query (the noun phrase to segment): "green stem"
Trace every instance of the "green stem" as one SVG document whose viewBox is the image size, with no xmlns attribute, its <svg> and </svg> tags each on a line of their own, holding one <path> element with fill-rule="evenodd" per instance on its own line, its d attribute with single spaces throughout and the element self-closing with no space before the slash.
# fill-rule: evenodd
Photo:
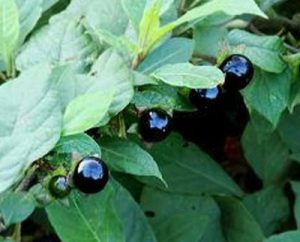
<svg viewBox="0 0 300 242">
<path fill-rule="evenodd" d="M 118 133 L 119 137 L 123 138 L 127 138 L 126 127 L 122 113 L 121 112 L 118 116 L 118 123 L 119 129 Z"/>
<path fill-rule="evenodd" d="M 21 242 L 21 223 L 19 223 L 15 225 L 14 230 L 14 231 L 11 237 L 14 241 Z"/>
<path fill-rule="evenodd" d="M 28 187 L 35 176 L 35 173 L 38 168 L 38 165 L 34 164 L 33 166 L 29 168 L 24 178 L 15 190 L 16 192 L 20 191 L 24 191 L 28 189 Z"/>
</svg>

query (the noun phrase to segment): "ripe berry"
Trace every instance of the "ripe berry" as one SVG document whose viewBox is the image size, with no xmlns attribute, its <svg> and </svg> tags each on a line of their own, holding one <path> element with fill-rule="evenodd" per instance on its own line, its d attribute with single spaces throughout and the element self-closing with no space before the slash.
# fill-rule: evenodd
<svg viewBox="0 0 300 242">
<path fill-rule="evenodd" d="M 63 198 L 70 194 L 71 188 L 69 184 L 66 176 L 58 175 L 53 177 L 52 177 L 49 182 L 48 187 L 50 193 L 53 197 L 58 198 Z"/>
<path fill-rule="evenodd" d="M 205 89 L 195 89 L 191 90 L 190 95 L 189 93 L 189 98 L 191 102 L 192 103 L 200 110 L 208 110 L 213 108 L 216 107 L 221 96 L 222 92 L 221 88 L 219 87 L 213 87 L 215 88 Z"/>
<path fill-rule="evenodd" d="M 223 88 L 227 91 L 237 91 L 242 89 L 248 85 L 252 78 L 254 73 L 254 69 L 252 64 L 250 60 L 246 57 L 242 55 L 235 54 L 230 56 L 220 65 L 220 69 L 225 73 L 225 81 L 223 85 Z"/>
<path fill-rule="evenodd" d="M 161 141 L 167 137 L 170 133 L 172 128 L 172 119 L 165 111 L 157 109 L 151 109 L 142 113 L 142 114 L 139 121 L 139 132 L 143 139 L 147 142 L 157 142 Z"/>
<path fill-rule="evenodd" d="M 77 165 L 74 171 L 73 176 L 73 182 L 75 186 L 79 190 L 84 193 L 89 194 L 100 192 L 105 186 L 107 184 L 109 177 L 109 172 L 107 167 L 104 162 L 100 159 L 99 158 L 90 156 L 91 157 L 86 157 L 81 160 Z"/>
</svg>

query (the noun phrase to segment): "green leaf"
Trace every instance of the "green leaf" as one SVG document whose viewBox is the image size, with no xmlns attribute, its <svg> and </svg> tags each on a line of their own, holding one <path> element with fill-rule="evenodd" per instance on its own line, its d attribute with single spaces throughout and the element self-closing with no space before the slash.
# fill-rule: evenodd
<svg viewBox="0 0 300 242">
<path fill-rule="evenodd" d="M 114 199 L 114 206 L 118 215 L 119 216 L 123 226 L 123 230 L 126 242 L 157 242 L 157 241 L 153 232 L 144 215 L 144 214 L 139 205 L 135 202 L 130 193 L 117 183 L 113 184 L 117 190 L 116 195 Z"/>
<path fill-rule="evenodd" d="M 38 66 L 22 73 L 18 79 L 9 81 L 0 87 L 0 109 L 1 111 L 0 120 L 0 184 L 1 182 L 0 192 L 4 191 L 16 182 L 27 168 L 37 159 L 48 153 L 55 145 L 59 138 L 61 131 L 61 121 L 62 117 L 61 113 L 55 84 L 52 80 L 50 67 L 46 65 Z"/>
<path fill-rule="evenodd" d="M 193 88 L 211 88 L 216 86 L 219 84 L 224 82 L 224 76 L 222 72 L 216 67 L 212 66 L 197 66 L 187 63 L 180 64 L 172 64 L 166 65 L 160 68 L 153 73 L 153 77 L 158 79 L 165 83 L 173 86 Z"/>
<path fill-rule="evenodd" d="M 33 198 L 26 193 L 20 192 L 16 192 L 12 193 L 7 193 L 1 194 L 0 199 L 0 215 L 4 222 L 4 225 L 7 227 L 13 224 L 19 223 L 25 220 L 34 211 L 35 205 Z"/>
<path fill-rule="evenodd" d="M 18 42 L 20 46 L 21 45 L 30 32 L 31 32 L 38 21 L 42 14 L 42 0 L 25 0 L 27 1 L 21 0 L 16 0 L 16 3 L 19 9 L 20 21 L 20 33 Z"/>
<path fill-rule="evenodd" d="M 0 38 L 1 42 L 0 47 L 0 53 L 2 56 L 6 65 L 6 67 L 9 73 L 12 71 L 14 59 L 15 49 L 18 41 L 20 29 L 19 20 L 19 15 L 17 6 L 14 0 L 0 0 Z"/>
<path fill-rule="evenodd" d="M 150 74 L 163 65 L 188 62 L 192 56 L 193 48 L 193 41 L 189 39 L 185 38 L 171 38 L 163 43 L 162 45 L 157 48 L 147 56 L 145 60 L 139 65 L 137 70 L 143 73 Z"/>
<path fill-rule="evenodd" d="M 102 120 L 105 116 L 112 102 L 114 93 L 113 91 L 100 91 L 98 92 L 85 94 L 77 97 L 70 102 L 66 109 L 63 119 L 63 132 L 62 130 L 64 136 L 76 134 L 81 133 L 93 127 Z"/>
<path fill-rule="evenodd" d="M 175 242 L 183 241 L 181 242 L 191 241 L 200 242 L 213 241 L 224 242 L 220 220 L 221 216 L 221 212 L 214 200 L 207 196 L 196 196 L 173 194 L 147 187 L 142 191 L 141 202 L 141 206 L 147 215 L 149 221 L 157 235 L 159 241 L 164 242 L 169 241 Z"/>
<path fill-rule="evenodd" d="M 294 193 L 296 197 L 294 206 L 293 210 L 294 208 L 294 216 L 296 220 L 298 230 L 300 227 L 300 183 L 295 181 L 290 184 L 292 184 L 292 188 Z"/>
<path fill-rule="evenodd" d="M 165 85 L 156 85 L 150 87 L 145 90 L 140 92 L 136 92 L 132 102 L 136 107 L 141 109 L 148 108 L 148 109 L 153 108 L 160 108 L 166 110 L 194 110 L 194 108 L 187 99 L 179 94 L 177 88 L 172 87 Z"/>
<path fill-rule="evenodd" d="M 273 236 L 263 241 L 264 242 L 298 242 L 300 239 L 300 231 L 298 230 L 296 231 L 291 231 L 283 233 L 276 235 Z"/>
<path fill-rule="evenodd" d="M 194 28 L 193 33 L 193 34 L 195 41 L 195 52 L 200 54 L 205 55 L 216 57 L 218 55 L 219 51 L 219 47 L 224 39 L 228 32 L 226 28 L 225 27 L 215 26 L 208 26 L 198 25 Z M 214 43 L 213 45 L 211 44 Z"/>
<path fill-rule="evenodd" d="M 68 198 L 69 206 L 64 205 L 58 201 L 56 201 L 46 208 L 49 219 L 51 223 L 61 240 L 65 242 L 95 242 L 118 241 L 122 242 L 125 241 L 121 222 L 113 205 L 113 200 L 116 195 L 116 192 L 111 185 L 107 185 L 105 189 L 100 193 L 90 196 L 84 196 L 74 191 Z"/>
<path fill-rule="evenodd" d="M 186 143 L 182 138 L 176 135 L 172 135 L 164 141 L 158 144 L 155 144 L 149 151 L 158 164 L 163 176 L 168 185 L 168 189 L 158 185 L 157 186 L 161 189 L 174 193 L 180 193 L 194 195 L 202 195 L 203 193 L 222 194 L 234 194 L 239 196 L 243 193 L 235 183 L 215 161 L 193 144 Z"/>
<path fill-rule="evenodd" d="M 149 154 L 135 143 L 131 142 L 128 140 L 124 140 L 113 138 L 109 139 L 101 139 L 100 143 L 103 153 L 102 157 L 111 168 L 112 169 L 119 172 L 123 172 L 139 176 L 153 176 L 158 178 L 163 181 L 162 176 L 156 163 L 150 154 Z"/>
<path fill-rule="evenodd" d="M 292 114 L 285 112 L 278 126 L 278 129 L 280 136 L 282 140 L 292 152 L 300 154 L 300 146 L 299 142 L 297 142 L 300 137 L 299 123 L 300 121 L 300 106 L 296 106 Z"/>
<path fill-rule="evenodd" d="M 290 212 L 289 203 L 287 198 L 283 192 L 282 187 L 271 186 L 255 193 L 248 195 L 243 199 L 243 203 L 248 210 L 253 216 L 261 227 L 265 235 L 270 235 L 279 230 L 287 220 L 289 218 Z"/>
<path fill-rule="evenodd" d="M 243 54 L 249 58 L 253 63 L 265 71 L 275 73 L 279 73 L 283 72 L 286 67 L 286 65 L 282 59 L 281 55 L 284 49 L 283 43 L 282 39 L 276 36 L 257 36 L 241 30 L 234 30 L 229 33 L 228 37 L 229 44 L 235 46 L 244 46 Z"/>
<path fill-rule="evenodd" d="M 101 150 L 98 144 L 89 136 L 85 134 L 79 134 L 75 135 L 72 135 L 64 137 L 61 138 L 55 147 L 55 151 L 59 154 L 64 154 L 71 155 L 75 153 L 79 153 L 81 157 L 84 157 L 97 154 L 100 158 L 101 156 Z"/>
<path fill-rule="evenodd" d="M 260 130 L 255 129 L 251 122 L 247 127 L 244 133 L 242 141 L 246 159 L 248 160 L 251 166 L 259 177 L 263 180 L 265 184 L 273 183 L 282 180 L 290 165 L 290 162 L 288 161 L 289 153 L 288 149 L 280 137 L 277 132 L 272 133 L 268 135 L 262 141 L 260 138 Z"/>
<path fill-rule="evenodd" d="M 136 31 L 137 32 L 138 32 L 140 23 L 143 16 L 144 11 L 146 6 L 147 0 L 122 0 L 122 4 L 123 8 L 130 20 L 134 27 Z"/>
<path fill-rule="evenodd" d="M 153 43 L 155 36 L 156 38 L 156 33 L 159 28 L 160 24 L 160 12 L 162 1 L 160 0 L 154 0 L 149 8 L 146 9 L 141 20 L 139 27 L 139 45 L 140 51 L 143 53 L 140 55 L 144 56 L 148 53 L 149 49 L 149 46 Z"/>
<path fill-rule="evenodd" d="M 252 81 L 248 87 L 243 91 L 243 95 L 245 99 L 246 104 L 250 110 L 255 110 L 264 117 L 276 127 L 278 123 L 283 111 L 288 107 L 291 82 L 291 73 L 289 69 L 286 69 L 283 73 L 279 74 L 275 74 L 264 72 L 256 68 L 255 73 Z"/>
<path fill-rule="evenodd" d="M 132 73 L 124 61 L 115 51 L 111 50 L 106 50 L 99 58 L 93 66 L 91 71 L 92 79 L 92 83 L 86 82 L 86 92 L 92 92 L 98 90 L 107 90 L 111 89 L 115 90 L 112 103 L 111 104 L 108 111 L 108 119 L 114 116 L 124 109 L 130 102 L 134 94 L 133 82 L 133 78 Z"/>
<path fill-rule="evenodd" d="M 243 204 L 235 198 L 231 197 L 217 197 L 217 201 L 221 209 L 222 213 L 222 220 L 223 230 L 228 241 L 233 242 L 247 242 L 262 241 L 265 237 L 262 230 L 259 225 Z"/>
<path fill-rule="evenodd" d="M 77 68 L 81 69 L 91 64 L 97 55 L 98 48 L 89 35 L 87 35 L 82 23 L 71 17 L 66 18 L 60 17 L 62 18 L 55 18 L 51 19 L 49 24 L 35 32 L 35 33 L 24 46 L 17 58 L 17 67 L 22 70 L 26 69 L 36 64 L 45 63 L 50 63 L 56 65 L 61 65 L 71 63 L 76 63 Z"/>
</svg>

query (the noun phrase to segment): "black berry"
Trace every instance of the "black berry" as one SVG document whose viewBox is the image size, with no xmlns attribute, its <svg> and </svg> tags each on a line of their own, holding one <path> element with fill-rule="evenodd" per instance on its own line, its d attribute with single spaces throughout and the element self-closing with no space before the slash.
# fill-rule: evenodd
<svg viewBox="0 0 300 242">
<path fill-rule="evenodd" d="M 193 104 L 200 110 L 208 110 L 216 107 L 219 102 L 220 96 L 221 98 L 222 91 L 220 87 L 213 87 L 215 88 L 205 89 L 195 89 L 191 90 L 190 95 L 189 93 L 189 98 L 192 104 Z"/>
<path fill-rule="evenodd" d="M 49 182 L 48 187 L 50 193 L 53 197 L 58 198 L 63 198 L 70 194 L 71 188 L 69 184 L 68 180 L 66 176 L 58 175 L 53 177 L 52 177 Z"/>
<path fill-rule="evenodd" d="M 244 88 L 248 85 L 252 78 L 254 73 L 254 69 L 252 64 L 250 60 L 246 57 L 242 55 L 237 54 L 229 56 L 220 66 L 220 68 L 225 74 L 225 81 L 223 85 L 223 88 L 227 91 L 236 91 L 240 90 Z"/>
<path fill-rule="evenodd" d="M 104 188 L 108 181 L 109 177 L 109 172 L 107 167 L 104 162 L 100 159 L 96 157 L 86 157 L 81 160 L 77 165 L 74 171 L 73 176 L 73 182 L 75 187 L 79 190 L 84 193 L 89 194 L 100 192 Z"/>
<path fill-rule="evenodd" d="M 165 111 L 157 109 L 151 109 L 142 113 L 142 114 L 139 121 L 139 132 L 143 139 L 147 142 L 157 142 L 161 141 L 167 137 L 170 133 L 172 129 L 172 119 Z"/>
</svg>

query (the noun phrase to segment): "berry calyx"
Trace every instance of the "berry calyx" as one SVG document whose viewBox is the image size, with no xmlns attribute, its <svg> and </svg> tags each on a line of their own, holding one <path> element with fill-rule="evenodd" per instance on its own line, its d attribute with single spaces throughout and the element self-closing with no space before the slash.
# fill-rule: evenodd
<svg viewBox="0 0 300 242">
<path fill-rule="evenodd" d="M 172 118 L 165 111 L 157 109 L 149 109 L 151 110 L 144 111 L 141 116 L 139 120 L 139 132 L 145 142 L 158 142 L 164 140 L 170 133 L 172 129 Z"/>
<path fill-rule="evenodd" d="M 69 195 L 71 188 L 68 181 L 67 177 L 62 175 L 59 175 L 52 177 L 49 182 L 48 187 L 50 194 L 55 198 L 63 198 Z"/>
<path fill-rule="evenodd" d="M 109 177 L 109 172 L 107 167 L 105 163 L 100 159 L 96 157 L 90 156 L 91 157 L 86 157 L 81 160 L 77 165 L 74 171 L 73 176 L 73 182 L 75 187 L 82 192 L 87 194 L 91 194 L 99 192 L 104 188 L 108 181 Z"/>
<path fill-rule="evenodd" d="M 220 98 L 222 94 L 222 91 L 220 87 L 213 87 L 215 88 L 205 89 L 195 89 L 191 90 L 190 95 L 189 93 L 189 98 L 192 104 L 193 104 L 200 110 L 208 110 L 217 105 Z"/>
<path fill-rule="evenodd" d="M 227 91 L 238 91 L 244 88 L 248 85 L 252 78 L 254 73 L 254 69 L 252 64 L 250 60 L 246 57 L 242 55 L 238 54 L 236 54 L 229 56 L 220 66 L 220 68 L 225 75 L 225 81 L 223 85 L 223 88 Z"/>
</svg>

